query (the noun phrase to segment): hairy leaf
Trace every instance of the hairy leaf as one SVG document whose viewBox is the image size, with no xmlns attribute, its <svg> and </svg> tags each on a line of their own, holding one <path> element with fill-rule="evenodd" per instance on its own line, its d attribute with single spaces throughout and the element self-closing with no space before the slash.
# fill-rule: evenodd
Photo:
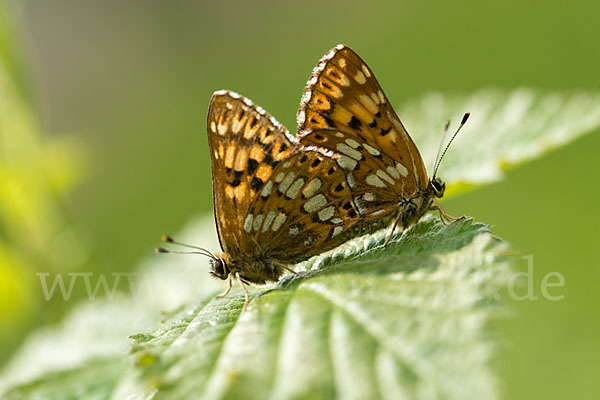
<svg viewBox="0 0 600 400">
<path fill-rule="evenodd" d="M 436 398 L 495 398 L 496 388 L 490 364 L 494 345 L 485 327 L 495 308 L 495 297 L 508 272 L 505 245 L 487 233 L 487 226 L 464 220 L 445 226 L 430 217 L 399 237 L 383 250 L 384 233 L 361 238 L 335 251 L 298 266 L 306 271 L 307 279 L 289 275 L 276 285 L 265 290 L 254 288 L 248 312 L 242 313 L 243 295 L 239 289 L 225 299 L 215 299 L 216 290 L 202 301 L 189 304 L 168 318 L 155 330 L 134 337 L 133 351 L 142 379 L 150 390 L 157 389 L 158 398 L 236 398 L 255 399 L 276 398 L 397 398 L 427 395 Z"/>
</svg>

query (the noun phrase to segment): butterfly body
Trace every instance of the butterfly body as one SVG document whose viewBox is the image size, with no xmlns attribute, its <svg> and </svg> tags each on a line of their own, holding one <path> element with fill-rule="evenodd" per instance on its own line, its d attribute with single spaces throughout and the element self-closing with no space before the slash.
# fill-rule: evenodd
<svg viewBox="0 0 600 400">
<path fill-rule="evenodd" d="M 224 280 L 228 279 L 230 274 L 233 275 L 239 274 L 241 280 L 246 283 L 261 284 L 278 281 L 285 271 L 282 267 L 275 264 L 268 256 L 258 254 L 247 258 L 243 257 L 233 258 L 225 253 L 218 253 L 214 256 L 218 259 L 213 262 L 210 273 L 215 277 Z"/>
</svg>

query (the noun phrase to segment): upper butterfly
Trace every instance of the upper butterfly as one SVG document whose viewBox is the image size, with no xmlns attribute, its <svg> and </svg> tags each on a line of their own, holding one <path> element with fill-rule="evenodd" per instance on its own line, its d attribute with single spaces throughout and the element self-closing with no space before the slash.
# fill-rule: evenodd
<svg viewBox="0 0 600 400">
<path fill-rule="evenodd" d="M 182 244 L 164 236 L 164 241 L 191 247 L 212 259 L 211 275 L 229 282 L 228 293 L 234 276 L 247 294 L 244 309 L 248 302 L 248 295 L 243 283 L 261 284 L 277 280 L 289 266 L 335 247 L 352 236 L 351 229 L 359 219 L 358 211 L 352 200 L 352 195 L 346 181 L 346 174 L 338 165 L 339 154 L 309 146 L 301 148 L 294 137 L 270 115 L 246 98 L 229 91 L 215 92 L 209 106 L 207 129 L 212 171 L 214 213 L 222 254 L 213 255 L 202 248 Z M 171 252 L 159 248 L 158 252 Z"/>
<path fill-rule="evenodd" d="M 297 116 L 299 137 L 301 146 L 317 146 L 339 154 L 337 163 L 345 171 L 346 181 L 353 193 L 353 203 L 359 211 L 361 219 L 352 229 L 364 233 L 373 232 L 393 223 L 392 234 L 397 225 L 403 230 L 415 223 L 429 210 L 437 208 L 444 217 L 454 219 L 446 214 L 436 200 L 444 195 L 445 185 L 436 175 L 441 158 L 437 159 L 432 178 L 428 179 L 427 172 L 419 151 L 399 119 L 370 68 L 351 48 L 339 44 L 324 56 L 314 69 L 305 89 Z M 463 118 L 459 130 L 468 119 L 468 112 Z"/>
</svg>

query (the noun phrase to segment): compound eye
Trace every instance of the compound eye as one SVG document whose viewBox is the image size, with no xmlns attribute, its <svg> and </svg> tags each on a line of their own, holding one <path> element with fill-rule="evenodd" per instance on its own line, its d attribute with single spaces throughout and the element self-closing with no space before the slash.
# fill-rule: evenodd
<svg viewBox="0 0 600 400">
<path fill-rule="evenodd" d="M 226 270 L 226 266 L 224 260 L 220 259 L 217 259 L 213 264 L 211 273 L 216 277 L 221 278 L 219 279 L 225 280 L 227 277 L 228 273 Z"/>
<path fill-rule="evenodd" d="M 215 274 L 216 273 L 219 275 L 223 275 L 224 273 L 224 268 L 222 260 L 217 260 L 214 265 Z"/>
<path fill-rule="evenodd" d="M 436 178 L 436 179 L 431 181 L 431 184 L 436 196 L 438 198 L 443 196 L 445 191 L 445 184 L 440 180 Z"/>
</svg>

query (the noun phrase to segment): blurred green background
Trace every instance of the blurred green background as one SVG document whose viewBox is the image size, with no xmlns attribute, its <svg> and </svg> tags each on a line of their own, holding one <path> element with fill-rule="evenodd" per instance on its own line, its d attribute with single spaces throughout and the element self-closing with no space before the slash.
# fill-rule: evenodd
<svg viewBox="0 0 600 400">
<path fill-rule="evenodd" d="M 466 93 L 488 86 L 510 89 L 522 86 L 552 90 L 600 90 L 599 5 L 598 1 L 523 1 L 483 2 L 472 0 L 449 2 L 390 1 L 299 2 L 115 1 L 3 1 L 1 46 L 5 74 L 17 83 L 11 90 L 26 110 L 19 125 L 22 136 L 3 139 L 3 216 L 0 220 L 0 277 L 0 363 L 4 363 L 30 329 L 57 320 L 72 302 L 45 302 L 35 272 L 101 271 L 105 273 L 130 271 L 156 245 L 161 234 L 177 232 L 193 214 L 211 212 L 210 169 L 205 132 L 206 109 L 212 92 L 226 87 L 252 98 L 291 130 L 295 130 L 295 115 L 305 82 L 318 59 L 338 42 L 350 45 L 371 65 L 391 101 L 397 105 L 429 90 Z M 506 398 L 584 399 L 600 397 L 599 367 L 600 352 L 599 283 L 600 216 L 596 209 L 600 196 L 596 175 L 600 136 L 597 132 L 508 173 L 504 181 L 443 202 L 450 215 L 466 214 L 494 225 L 493 232 L 512 244 L 515 249 L 534 258 L 534 289 L 539 301 L 507 301 L 515 312 L 497 324 L 502 344 L 497 362 Z M 540 297 L 540 284 L 545 274 L 555 271 L 563 274 L 567 285 L 550 291 L 566 298 L 552 302 Z M 6 143 L 30 150 L 15 156 Z M 3 109 L 1 118 L 16 118 L 14 110 Z M 10 187 L 8 177 L 24 184 Z M 31 209 L 40 211 L 30 221 Z M 19 198 L 36 204 L 24 206 Z"/>
</svg>

